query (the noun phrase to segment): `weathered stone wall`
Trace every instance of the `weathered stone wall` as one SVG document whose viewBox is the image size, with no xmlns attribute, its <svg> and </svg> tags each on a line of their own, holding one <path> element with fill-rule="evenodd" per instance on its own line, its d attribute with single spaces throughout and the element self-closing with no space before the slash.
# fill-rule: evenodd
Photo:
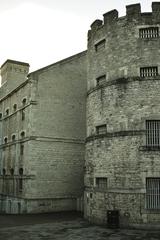
<svg viewBox="0 0 160 240">
<path fill-rule="evenodd" d="M 160 41 L 159 37 L 152 39 L 143 39 L 139 38 L 139 28 L 159 27 L 159 23 L 160 3 L 152 3 L 153 13 L 141 13 L 139 4 L 127 6 L 127 16 L 119 18 L 116 10 L 109 12 L 104 15 L 104 23 L 98 19 L 91 25 L 91 29 L 88 34 L 88 86 L 87 109 L 87 135 L 86 152 L 85 175 L 85 217 L 92 221 L 106 224 L 107 220 L 107 210 L 119 210 L 120 214 L 120 224 L 125 225 L 160 222 L 160 215 L 158 211 L 146 209 L 145 199 L 146 189 L 146 177 L 160 177 L 159 150 L 155 151 L 150 151 L 146 148 L 145 123 L 147 119 L 160 120 L 160 93 L 159 75 L 155 77 L 145 78 L 140 77 L 140 67 L 156 66 L 160 69 L 159 45 Z M 107 178 L 107 189 L 99 189 L 96 184 L 96 178 Z M 107 129 L 106 133 L 98 135 L 95 128 L 106 123 Z M 97 86 L 97 78 L 106 75 L 106 79 L 101 86 Z M 105 44 L 98 48 L 98 43 L 105 40 Z"/>
<path fill-rule="evenodd" d="M 0 162 L 0 211 L 8 213 L 22 213 L 76 210 L 78 201 L 78 208 L 80 211 L 83 191 L 84 144 L 85 138 L 85 127 L 86 111 L 85 107 L 86 87 L 86 52 L 84 52 L 46 67 L 30 74 L 26 80 L 25 75 L 29 65 L 22 63 L 9 60 L 2 66 L 2 86 L 0 91 L 1 137 L 0 153 L 1 157 Z M 21 136 L 22 132 L 24 132 L 25 136 Z M 23 169 L 23 173 L 19 172 Z"/>
<path fill-rule="evenodd" d="M 86 96 L 86 52 L 84 52 L 67 59 L 30 74 L 30 78 L 37 82 L 37 88 L 35 96 L 37 105 L 32 108 L 32 134 L 35 140 L 30 142 L 30 150 L 28 164 L 28 170 L 31 174 L 36 176 L 34 181 L 29 182 L 26 186 L 26 198 L 32 198 L 41 199 L 49 198 L 56 201 L 55 208 L 53 203 L 52 211 L 56 211 L 58 208 L 62 210 L 76 209 L 76 200 L 83 195 L 83 178 L 84 156 L 84 143 L 86 135 L 85 133 L 86 127 L 85 128 L 86 110 L 85 106 Z M 59 207 L 57 198 L 60 198 Z"/>
</svg>

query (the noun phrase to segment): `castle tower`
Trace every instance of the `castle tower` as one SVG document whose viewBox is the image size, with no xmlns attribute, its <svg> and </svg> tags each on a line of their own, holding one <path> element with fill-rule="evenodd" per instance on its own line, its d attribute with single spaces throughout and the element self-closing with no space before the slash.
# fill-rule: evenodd
<svg viewBox="0 0 160 240">
<path fill-rule="evenodd" d="M 109 214 L 117 214 L 117 224 L 123 225 L 150 224 L 160 223 L 160 113 L 160 2 L 152 2 L 152 12 L 148 13 L 141 13 L 141 8 L 140 4 L 130 5 L 126 7 L 126 16 L 119 19 L 117 9 L 104 14 L 104 21 L 97 20 L 91 25 L 91 29 L 88 33 L 88 84 L 87 107 L 87 128 L 86 151 L 85 180 L 85 217 L 91 221 L 100 223 L 109 224 Z"/>
</svg>

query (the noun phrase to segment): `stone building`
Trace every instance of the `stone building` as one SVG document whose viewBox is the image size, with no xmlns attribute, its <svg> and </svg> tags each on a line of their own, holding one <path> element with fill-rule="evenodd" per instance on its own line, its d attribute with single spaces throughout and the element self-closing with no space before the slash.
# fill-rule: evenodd
<svg viewBox="0 0 160 240">
<path fill-rule="evenodd" d="M 2 85 L 0 89 L 0 133 L 1 137 L 0 150 L 0 211 L 6 213 L 30 213 L 75 210 L 82 210 L 83 182 L 85 126 L 86 112 L 85 107 L 86 91 L 86 52 L 83 52 L 31 73 L 28 76 L 29 64 L 12 60 L 8 60 L 1 66 Z"/>
<path fill-rule="evenodd" d="M 104 17 L 103 21 L 99 20 L 94 21 L 88 33 L 88 45 L 87 64 L 88 68 L 87 119 L 86 157 L 85 170 L 85 217 L 91 221 L 106 224 L 114 223 L 122 225 L 156 224 L 160 223 L 160 2 L 152 2 L 152 12 L 141 13 L 141 8 L 140 4 L 130 5 L 126 7 L 126 16 L 119 18 L 117 10 L 110 11 L 103 15 Z"/>
</svg>

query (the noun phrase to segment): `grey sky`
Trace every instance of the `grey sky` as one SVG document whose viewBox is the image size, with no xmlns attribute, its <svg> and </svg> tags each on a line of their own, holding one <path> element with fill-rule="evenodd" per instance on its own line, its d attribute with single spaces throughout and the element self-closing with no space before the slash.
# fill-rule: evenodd
<svg viewBox="0 0 160 240">
<path fill-rule="evenodd" d="M 98 18 L 102 19 L 102 15 L 106 12 L 116 8 L 119 12 L 120 16 L 125 15 L 125 5 L 133 4 L 138 2 L 141 3 L 142 11 L 151 11 L 151 5 L 152 1 L 148 0 L 143 0 L 139 1 L 133 0 L 78 0 L 80 1 L 72 0 L 0 0 L 0 15 L 1 27 L 0 50 L 1 53 L 0 58 L 0 65 L 8 58 L 29 62 L 31 66 L 31 70 L 33 70 L 59 60 L 86 49 L 87 39 L 87 32 L 92 22 Z"/>
</svg>

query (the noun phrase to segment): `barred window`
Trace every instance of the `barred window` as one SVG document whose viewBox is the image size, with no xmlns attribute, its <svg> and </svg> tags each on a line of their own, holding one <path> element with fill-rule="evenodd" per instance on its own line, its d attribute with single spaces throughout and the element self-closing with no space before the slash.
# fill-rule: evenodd
<svg viewBox="0 0 160 240">
<path fill-rule="evenodd" d="M 151 147 L 159 147 L 160 145 L 160 120 L 146 120 L 146 146 Z"/>
<path fill-rule="evenodd" d="M 107 132 L 107 128 L 106 124 L 104 124 L 102 125 L 96 126 L 96 134 L 100 135 L 101 134 L 105 134 Z"/>
<path fill-rule="evenodd" d="M 147 178 L 146 181 L 146 208 L 149 209 L 160 209 L 160 178 Z"/>
<path fill-rule="evenodd" d="M 106 75 L 101 75 L 103 76 L 98 76 L 100 77 L 96 78 L 97 84 L 97 86 L 101 86 L 101 85 L 105 84 L 106 80 Z"/>
<path fill-rule="evenodd" d="M 153 67 L 148 67 L 140 68 L 140 77 L 154 77 L 158 75 L 158 67 L 156 66 L 151 66 Z"/>
<path fill-rule="evenodd" d="M 96 180 L 96 187 L 100 189 L 107 189 L 107 178 L 101 177 L 97 177 Z"/>
<path fill-rule="evenodd" d="M 143 39 L 147 39 L 160 37 L 159 36 L 159 28 L 157 27 L 151 27 L 147 28 L 143 28 L 139 29 L 139 37 Z"/>
<path fill-rule="evenodd" d="M 105 46 L 106 40 L 104 39 L 95 44 L 95 51 L 97 51 L 105 49 Z"/>
</svg>

